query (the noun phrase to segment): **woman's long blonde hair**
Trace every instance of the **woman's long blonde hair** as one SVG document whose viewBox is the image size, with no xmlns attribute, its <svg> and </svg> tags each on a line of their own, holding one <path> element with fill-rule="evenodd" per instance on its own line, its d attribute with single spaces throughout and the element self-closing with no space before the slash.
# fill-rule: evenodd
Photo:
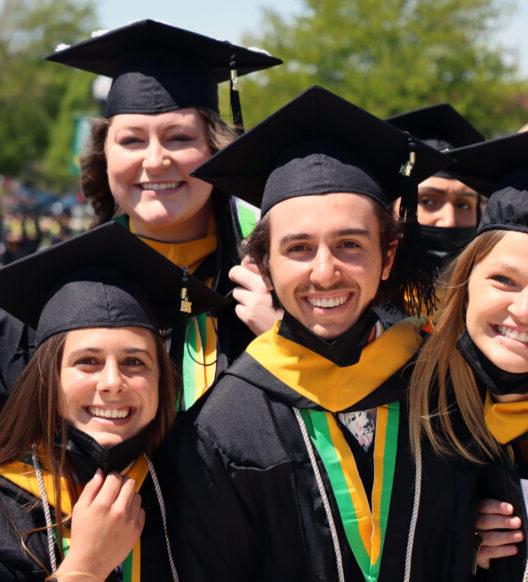
<svg viewBox="0 0 528 582">
<path fill-rule="evenodd" d="M 501 450 L 484 423 L 482 398 L 472 371 L 456 347 L 457 340 L 466 328 L 465 318 L 468 300 L 468 280 L 475 265 L 484 259 L 504 236 L 504 231 L 488 231 L 475 238 L 450 266 L 444 277 L 446 284 L 446 293 L 439 310 L 439 316 L 432 334 L 425 343 L 414 368 L 410 384 L 410 412 L 409 417 L 411 445 L 415 456 L 421 450 L 421 438 L 427 438 L 435 452 L 442 454 L 458 454 L 470 461 L 477 462 L 484 457 L 495 458 Z M 482 455 L 477 454 L 461 441 L 454 428 L 450 409 L 453 405 L 457 406 L 470 434 Z M 454 400 L 448 397 L 448 392 L 453 392 Z"/>
</svg>

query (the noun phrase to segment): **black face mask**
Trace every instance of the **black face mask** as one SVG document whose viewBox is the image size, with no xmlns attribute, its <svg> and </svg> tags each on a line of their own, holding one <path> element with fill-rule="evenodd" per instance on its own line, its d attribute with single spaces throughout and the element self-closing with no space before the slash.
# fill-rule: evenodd
<svg viewBox="0 0 528 582">
<path fill-rule="evenodd" d="M 70 425 L 68 429 L 68 438 L 66 444 L 67 455 L 73 467 L 75 475 L 82 484 L 89 481 L 94 475 L 98 468 L 102 469 L 105 475 L 111 472 L 121 472 L 140 456 L 144 451 L 150 429 L 150 424 L 135 436 L 109 448 L 105 448 L 98 444 L 92 437 Z"/>
<path fill-rule="evenodd" d="M 431 268 L 436 271 L 435 275 L 445 267 L 449 261 L 458 255 L 473 239 L 476 233 L 476 227 L 440 227 L 420 225 L 421 238 L 425 247 L 426 252 L 431 260 Z"/>
<path fill-rule="evenodd" d="M 485 388 L 489 389 L 491 393 L 498 395 L 517 394 L 528 394 L 528 373 L 513 373 L 502 370 L 493 364 L 477 347 L 466 330 L 458 339 L 457 344 L 457 348 L 473 371 L 481 388 Z"/>
<path fill-rule="evenodd" d="M 287 312 L 285 310 L 278 334 L 303 346 L 326 358 L 341 367 L 353 365 L 359 361 L 362 350 L 368 342 L 370 333 L 378 318 L 370 305 L 354 325 L 342 335 L 335 339 L 327 341 L 313 334 Z"/>
</svg>

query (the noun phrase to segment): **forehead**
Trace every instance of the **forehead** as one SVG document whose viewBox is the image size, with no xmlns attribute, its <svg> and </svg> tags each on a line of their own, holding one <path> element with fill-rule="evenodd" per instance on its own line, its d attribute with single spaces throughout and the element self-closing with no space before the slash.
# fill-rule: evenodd
<svg viewBox="0 0 528 582">
<path fill-rule="evenodd" d="M 158 114 L 119 114 L 114 116 L 110 119 L 109 128 L 115 131 L 128 128 L 146 128 L 167 127 L 175 125 L 188 126 L 197 126 L 201 127 L 204 123 L 201 116 L 195 108 L 185 108 Z"/>
<path fill-rule="evenodd" d="M 302 232 L 316 236 L 321 236 L 325 234 L 347 229 L 365 229 L 371 232 L 378 232 L 379 226 L 377 207 L 377 203 L 367 196 L 350 193 L 333 193 L 329 194 L 301 196 L 285 200 L 277 204 L 269 211 L 271 233 L 272 239 L 276 236 L 283 236 L 286 232 L 291 233 Z"/>
<path fill-rule="evenodd" d="M 476 269 L 489 269 L 498 268 L 515 270 L 528 277 L 528 233 L 513 231 L 507 231 L 501 239 L 483 259 L 476 265 Z"/>
<path fill-rule="evenodd" d="M 152 331 L 138 327 L 124 327 L 122 328 L 87 328 L 71 330 L 67 332 L 65 344 L 65 351 L 87 348 L 105 349 L 117 346 L 124 348 L 133 346 L 142 349 L 155 349 L 155 343 Z"/>
<path fill-rule="evenodd" d="M 456 179 L 437 176 L 431 176 L 419 184 L 419 191 L 426 190 L 435 190 L 441 193 L 459 195 L 476 195 L 475 191 L 467 186 L 462 182 Z"/>
</svg>

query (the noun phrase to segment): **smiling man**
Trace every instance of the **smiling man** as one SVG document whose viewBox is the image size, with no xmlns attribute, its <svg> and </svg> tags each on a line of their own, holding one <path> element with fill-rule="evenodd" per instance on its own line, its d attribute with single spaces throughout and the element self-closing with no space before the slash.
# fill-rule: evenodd
<svg viewBox="0 0 528 582">
<path fill-rule="evenodd" d="M 273 329 L 256 339 L 221 379 L 208 398 L 180 423 L 179 444 L 173 452 L 179 480 L 171 509 L 179 526 L 174 532 L 182 581 L 338 581 L 467 580 L 470 576 L 472 553 L 471 486 L 463 484 L 457 468 L 425 451 L 416 470 L 410 457 L 405 399 L 409 367 L 423 339 L 423 321 L 413 317 L 391 322 L 376 308 L 381 301 L 401 301 L 406 288 L 418 289 L 417 298 L 425 296 L 411 263 L 411 252 L 391 213 L 391 202 L 401 194 L 408 212 L 403 235 L 411 233 L 416 184 L 448 163 L 450 159 L 324 89 L 314 86 L 202 166 L 195 175 L 218 186 L 243 195 L 248 202 L 261 203 L 262 217 L 245 249 L 257 265 L 285 316 Z"/>
</svg>

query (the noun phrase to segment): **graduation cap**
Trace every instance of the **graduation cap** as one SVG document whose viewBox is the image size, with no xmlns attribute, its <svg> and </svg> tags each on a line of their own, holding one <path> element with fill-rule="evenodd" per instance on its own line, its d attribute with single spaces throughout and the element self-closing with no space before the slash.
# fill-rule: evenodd
<svg viewBox="0 0 528 582">
<path fill-rule="evenodd" d="M 481 143 L 455 149 L 448 153 L 454 158 L 456 164 L 449 170 L 463 182 L 485 195 L 489 196 L 494 192 L 504 187 L 513 187 L 519 190 L 528 190 L 528 133 L 518 133 L 503 137 Z"/>
<path fill-rule="evenodd" d="M 110 31 L 56 52 L 47 59 L 96 74 L 111 77 L 113 81 L 106 103 L 105 117 L 123 113 L 155 114 L 188 107 L 204 107 L 218 112 L 218 97 L 217 84 L 231 79 L 231 93 L 234 124 L 242 124 L 236 77 L 278 65 L 283 62 L 262 51 L 248 49 L 153 20 L 147 19 Z"/>
<path fill-rule="evenodd" d="M 398 128 L 408 132 L 440 151 L 468 145 L 484 141 L 485 137 L 464 117 L 454 108 L 447 103 L 441 103 L 389 117 L 386 121 Z"/>
<path fill-rule="evenodd" d="M 409 195 L 416 197 L 416 184 L 452 162 L 450 158 L 356 106 L 319 86 L 313 86 L 212 157 L 198 168 L 193 175 L 256 206 L 261 206 L 262 216 L 277 203 L 289 198 L 326 193 L 347 192 L 368 195 L 386 207 L 399 197 Z"/>
<path fill-rule="evenodd" d="M 155 331 L 172 327 L 180 310 L 196 313 L 224 308 L 226 300 L 201 282 L 170 262 L 120 225 L 113 223 L 107 223 L 86 233 L 14 262 L 0 270 L 0 306 L 17 318 L 36 329 L 36 346 L 56 333 L 74 329 L 94 327 L 144 327 Z"/>
</svg>

